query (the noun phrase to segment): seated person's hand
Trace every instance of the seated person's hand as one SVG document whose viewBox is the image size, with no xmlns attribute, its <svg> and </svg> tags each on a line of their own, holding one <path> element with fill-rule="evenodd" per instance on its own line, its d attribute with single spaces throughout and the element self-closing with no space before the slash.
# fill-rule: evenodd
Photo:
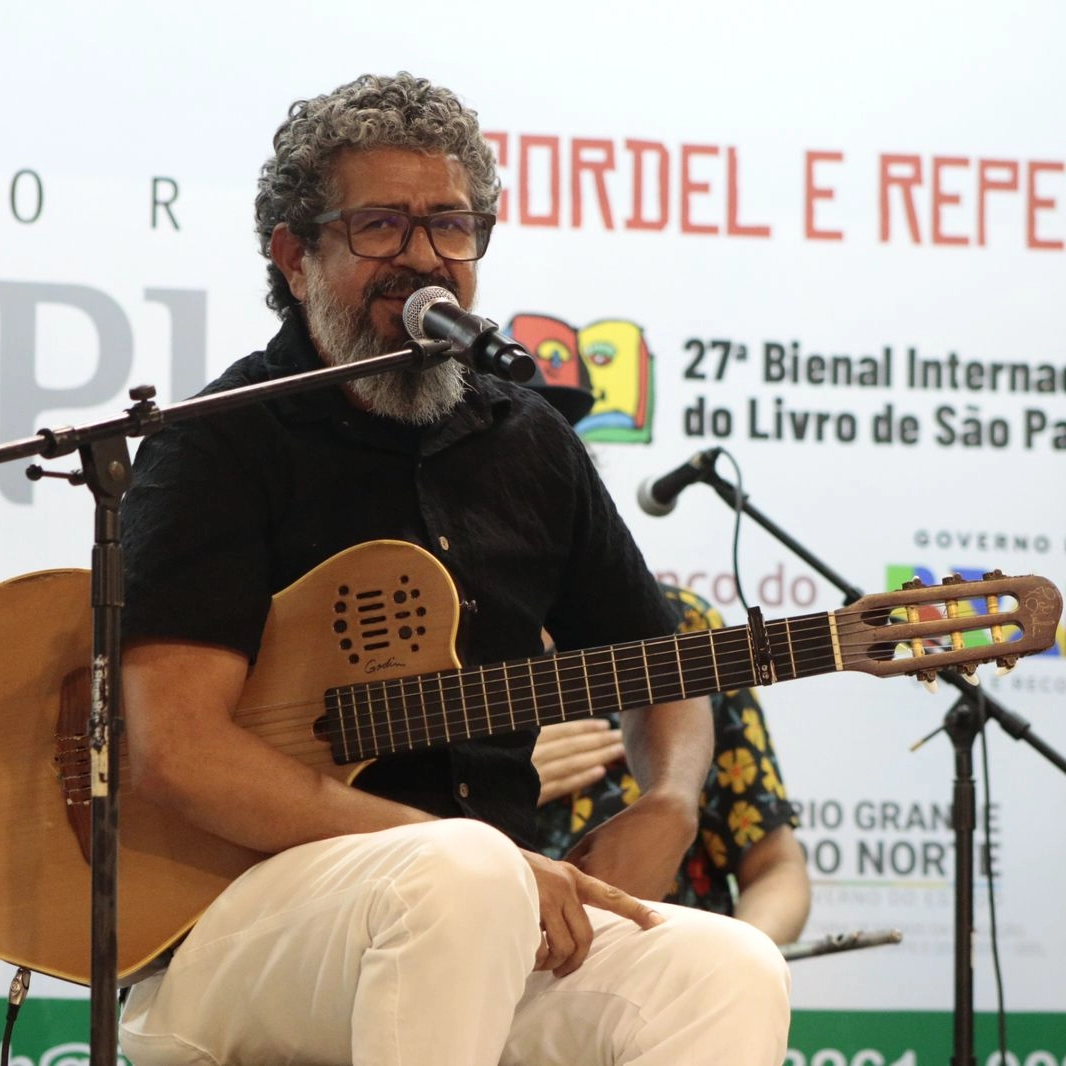
<svg viewBox="0 0 1066 1066">
<path fill-rule="evenodd" d="M 663 917 L 646 904 L 618 889 L 584 873 L 569 863 L 552 860 L 538 853 L 523 851 L 536 881 L 540 905 L 542 942 L 536 958 L 534 970 L 550 970 L 559 978 L 576 970 L 586 958 L 593 939 L 593 930 L 585 909 L 587 905 L 609 910 L 631 920 L 643 929 L 649 929 L 663 921 Z"/>
<path fill-rule="evenodd" d="M 542 805 L 560 797 L 589 786 L 604 776 L 606 767 L 622 757 L 624 753 L 620 730 L 613 728 L 606 719 L 589 718 L 542 727 L 531 759 L 542 780 L 538 805 Z"/>
</svg>

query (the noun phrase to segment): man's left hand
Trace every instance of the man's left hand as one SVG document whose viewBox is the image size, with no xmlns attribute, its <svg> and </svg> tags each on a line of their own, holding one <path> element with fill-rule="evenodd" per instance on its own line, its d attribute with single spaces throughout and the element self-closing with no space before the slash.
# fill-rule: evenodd
<svg viewBox="0 0 1066 1066">
<path fill-rule="evenodd" d="M 673 887 L 682 858 L 695 837 L 698 827 L 698 813 L 693 805 L 676 796 L 653 792 L 640 795 L 634 803 L 584 836 L 565 858 L 584 872 L 621 889 L 630 895 L 647 900 L 661 900 Z"/>
</svg>

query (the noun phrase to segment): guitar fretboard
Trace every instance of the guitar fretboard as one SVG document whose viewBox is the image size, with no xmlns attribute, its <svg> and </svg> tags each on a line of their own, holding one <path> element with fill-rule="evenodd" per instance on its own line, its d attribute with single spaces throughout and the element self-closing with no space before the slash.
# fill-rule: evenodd
<svg viewBox="0 0 1066 1066">
<path fill-rule="evenodd" d="M 693 632 L 650 640 L 544 656 L 481 667 L 471 667 L 333 688 L 326 693 L 327 718 L 334 759 L 340 764 L 467 739 L 767 683 L 820 674 L 840 667 L 829 614 L 819 613 L 767 623 L 765 630 L 772 675 L 768 677 L 747 626 Z"/>
</svg>

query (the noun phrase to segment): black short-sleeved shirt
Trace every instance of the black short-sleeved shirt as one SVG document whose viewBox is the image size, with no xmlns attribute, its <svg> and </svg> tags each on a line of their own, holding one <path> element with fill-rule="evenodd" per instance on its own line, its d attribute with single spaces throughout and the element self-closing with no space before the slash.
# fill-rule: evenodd
<svg viewBox="0 0 1066 1066">
<path fill-rule="evenodd" d="M 401 539 L 420 545 L 440 560 L 476 611 L 464 619 L 463 660 L 471 666 L 539 655 L 544 627 L 562 651 L 669 634 L 673 619 L 582 445 L 565 421 L 531 390 L 471 374 L 464 400 L 446 420 L 422 429 L 359 412 L 338 387 L 328 387 L 168 427 L 143 442 L 136 457 L 134 483 L 123 504 L 123 539 L 126 556 L 125 635 L 177 638 L 231 647 L 254 661 L 271 598 L 324 560 L 352 545 L 379 539 Z M 529 757 L 535 737 L 528 730 L 380 760 L 357 778 L 357 785 L 443 815 L 464 815 L 486 820 L 526 846 L 533 840 L 538 779 Z M 321 363 L 300 319 L 289 318 L 266 348 L 234 364 L 205 391 L 224 390 L 320 367 Z"/>
</svg>

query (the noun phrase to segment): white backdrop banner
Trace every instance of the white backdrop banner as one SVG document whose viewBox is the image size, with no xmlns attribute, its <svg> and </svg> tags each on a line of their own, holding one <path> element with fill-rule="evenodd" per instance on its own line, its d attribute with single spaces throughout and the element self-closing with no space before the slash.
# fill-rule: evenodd
<svg viewBox="0 0 1066 1066">
<path fill-rule="evenodd" d="M 274 332 L 251 223 L 256 175 L 289 103 L 370 71 L 409 69 L 451 86 L 478 110 L 500 160 L 505 192 L 493 247 L 481 267 L 479 310 L 513 329 L 558 380 L 590 383 L 599 400 L 582 429 L 653 570 L 715 601 L 731 624 L 745 620 L 732 568 L 733 511 L 703 484 L 688 488 L 670 517 L 650 518 L 636 507 L 636 486 L 710 447 L 724 448 L 716 469 L 851 588 L 879 592 L 912 577 L 1035 572 L 1066 583 L 1066 332 L 1066 146 L 1060 109 L 1066 90 L 1066 10 L 1054 0 L 1033 0 L 1006 15 L 994 2 L 868 8 L 840 2 L 669 5 L 651 17 L 645 5 L 440 6 L 413 0 L 399 10 L 366 12 L 342 2 L 84 6 L 45 0 L 0 15 L 0 83 L 7 104 L 0 143 L 0 443 L 122 412 L 131 385 L 153 383 L 163 404 L 186 396 Z M 851 674 L 768 689 L 763 696 L 788 788 L 799 805 L 816 900 L 806 937 L 892 927 L 904 932 L 903 944 L 795 966 L 795 1005 L 812 1011 L 952 1009 L 954 750 L 942 732 L 913 753 L 910 746 L 939 727 L 959 693 Z M 977 788 L 991 831 L 978 839 L 976 999 L 980 1011 L 995 1008 L 988 919 L 995 900 L 1001 965 L 1012 1011 L 1066 1011 L 1066 931 L 1057 890 L 1066 879 L 1066 775 L 994 724 L 986 729 L 990 785 Z M 18 462 L 0 470 L 0 579 L 37 569 L 88 565 L 93 513 L 88 491 L 50 480 L 30 482 Z M 741 589 L 771 617 L 840 607 L 844 595 L 833 581 L 750 520 L 742 521 L 738 557 Z M 985 687 L 1058 752 L 1066 751 L 1066 638 Z"/>
</svg>

